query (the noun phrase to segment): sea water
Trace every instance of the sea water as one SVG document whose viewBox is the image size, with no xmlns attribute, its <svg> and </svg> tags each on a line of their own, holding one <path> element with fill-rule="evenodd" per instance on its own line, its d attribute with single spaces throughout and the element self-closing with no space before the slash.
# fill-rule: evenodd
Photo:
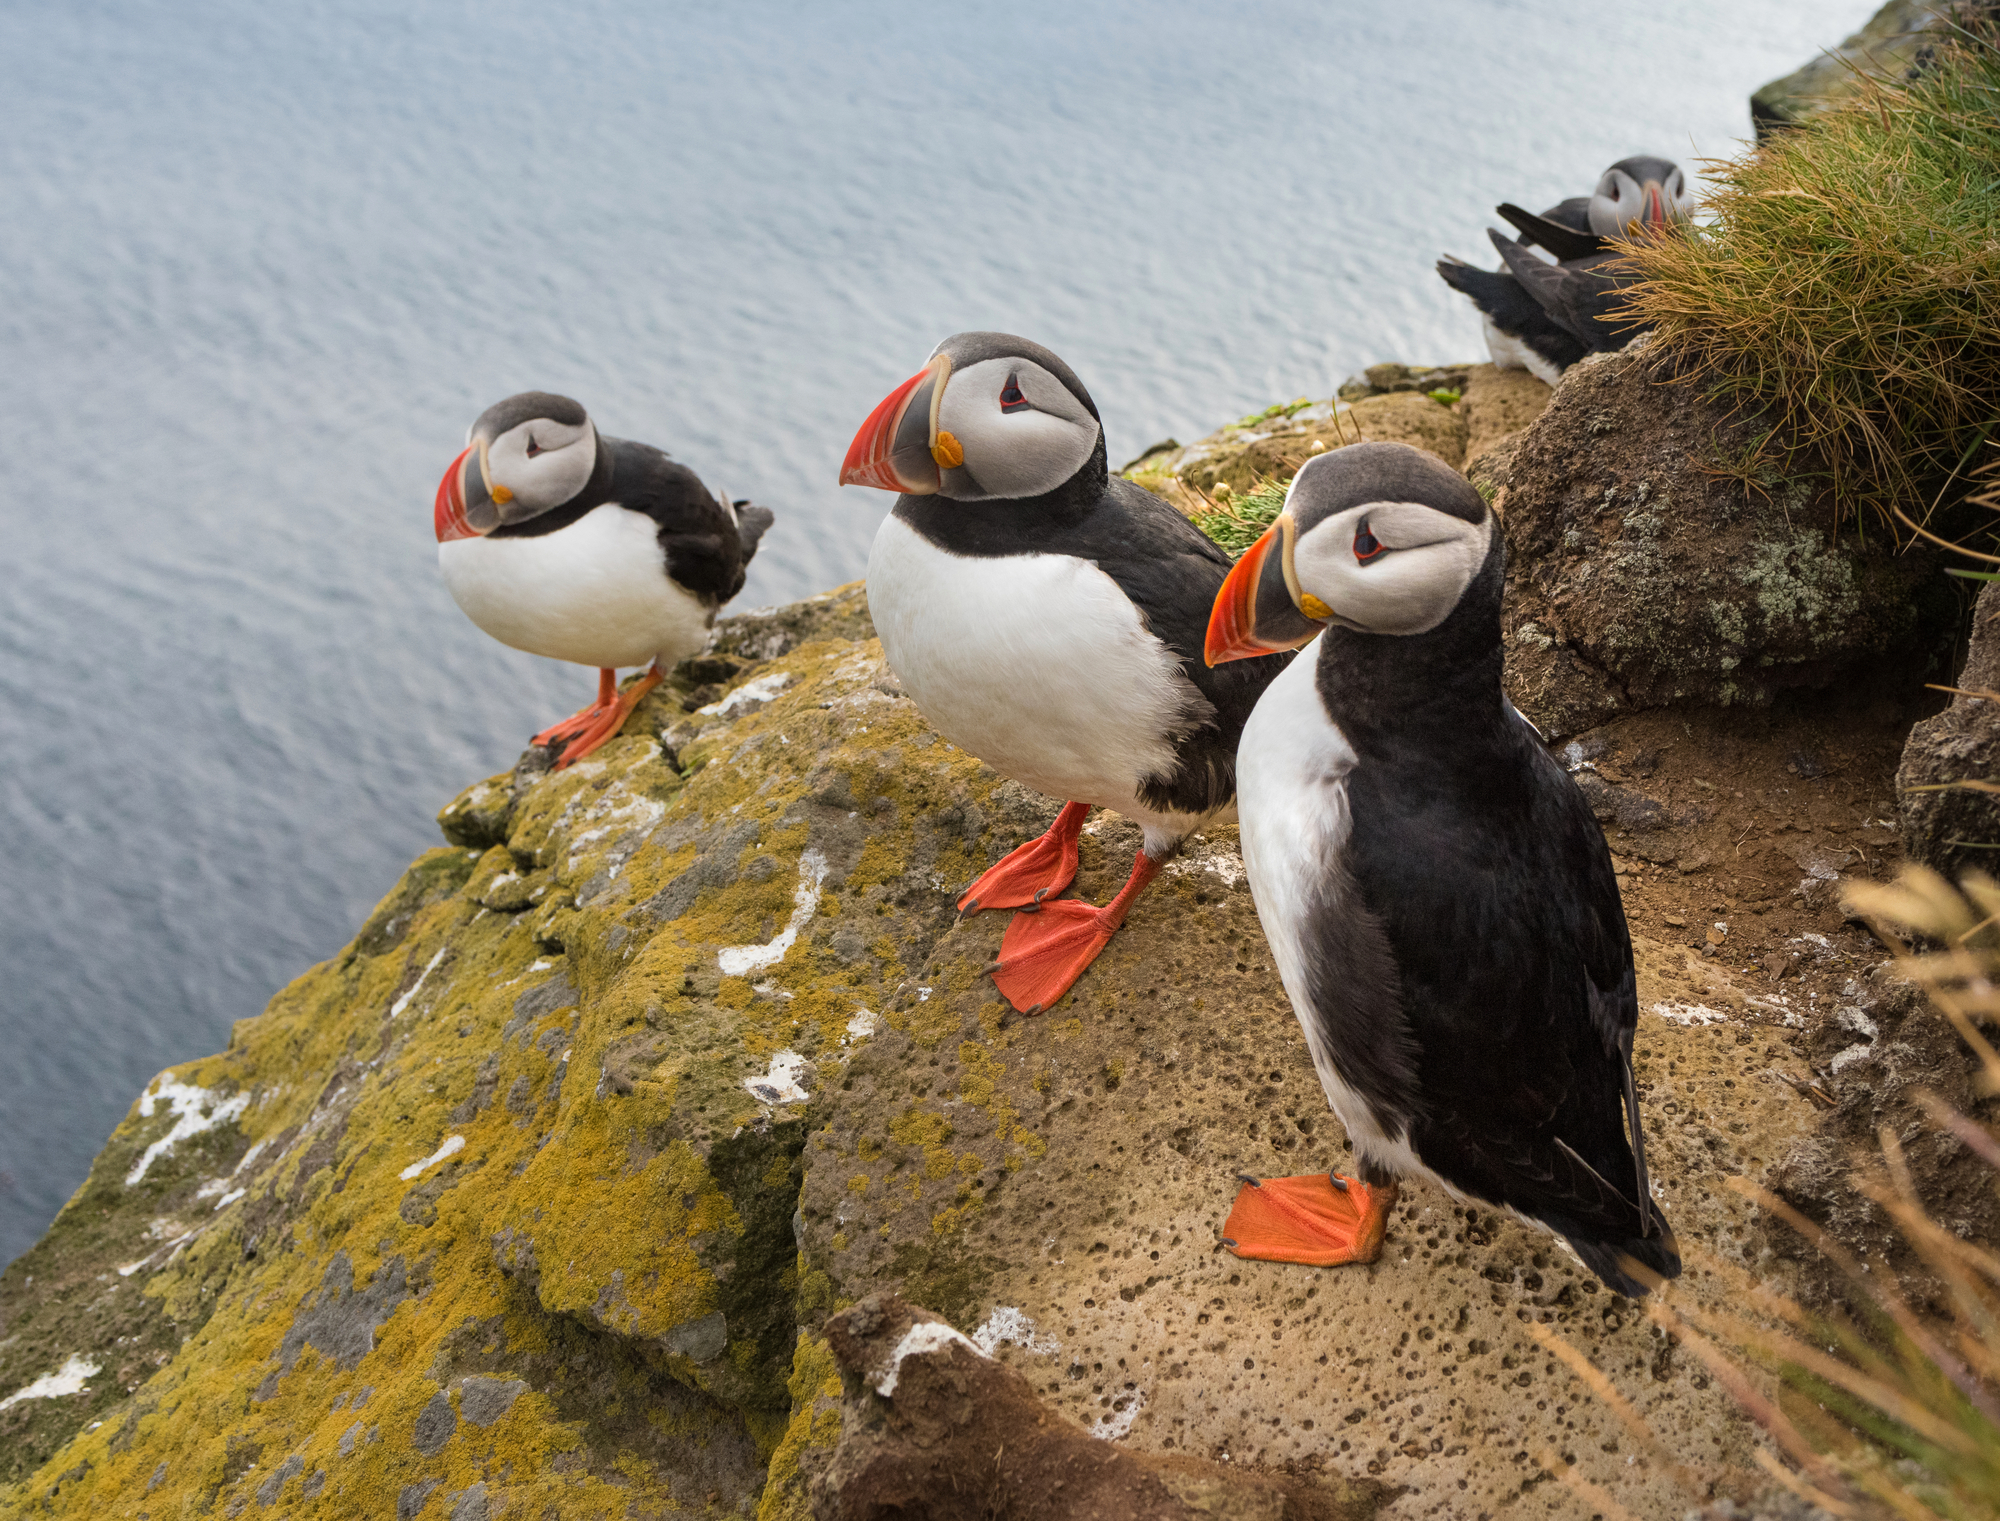
<svg viewBox="0 0 2000 1521">
<path fill-rule="evenodd" d="M 1749 132 L 1746 95 L 1864 20 L 1870 0 L 1454 0 L 1193 5 L 1169 0 L 669 4 L 20 0 L 0 10 L 0 852 L 0 1262 L 31 1245 L 146 1081 L 162 1067 L 215 1050 L 288 979 L 338 948 L 434 831 L 433 813 L 466 783 L 510 765 L 528 734 L 591 697 L 594 674 L 506 651 L 456 612 L 435 573 L 431 495 L 474 415 L 511 391 L 550 388 L 581 399 L 605 432 L 661 445 L 717 486 L 778 513 L 739 605 L 782 602 L 859 576 L 886 496 L 834 484 L 845 445 L 872 406 L 953 330 L 999 327 L 1044 341 L 1073 364 L 1101 406 L 1114 464 L 1169 434 L 1187 440 L 1272 401 L 1327 393 L 1366 363 L 1482 358 L 1478 319 L 1431 272 L 1441 251 L 1488 263 L 1493 203 L 1552 204 L 1626 154 L 1725 155 Z"/>
</svg>

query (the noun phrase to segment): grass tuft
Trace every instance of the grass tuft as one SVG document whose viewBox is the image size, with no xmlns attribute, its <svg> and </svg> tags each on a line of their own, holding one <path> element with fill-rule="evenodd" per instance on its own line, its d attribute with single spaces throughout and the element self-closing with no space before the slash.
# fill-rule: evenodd
<svg viewBox="0 0 2000 1521">
<path fill-rule="evenodd" d="M 1711 164 L 1710 221 L 1678 237 L 1620 245 L 1642 279 L 1629 292 L 1629 311 L 1657 325 L 1653 353 L 1679 374 L 1700 376 L 1724 404 L 1769 426 L 1757 452 L 1782 475 L 1815 479 L 1833 490 L 1837 511 L 1922 523 L 1965 482 L 1967 465 L 2000 426 L 2000 35 L 1984 27 L 1949 32 L 1930 67 L 1908 82 L 1865 81 L 1860 96 L 1735 161 Z"/>
<path fill-rule="evenodd" d="M 1282 511 L 1288 490 L 1288 483 L 1264 476 L 1247 492 L 1238 493 L 1223 484 L 1211 495 L 1202 495 L 1205 507 L 1192 513 L 1191 520 L 1198 529 L 1235 558 L 1240 558 L 1257 540 Z"/>
</svg>

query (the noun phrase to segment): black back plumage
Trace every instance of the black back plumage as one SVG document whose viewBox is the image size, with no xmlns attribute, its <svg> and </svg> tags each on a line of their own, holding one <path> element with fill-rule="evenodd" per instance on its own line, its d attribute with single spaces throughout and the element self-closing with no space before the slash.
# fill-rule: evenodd
<svg viewBox="0 0 2000 1521">
<path fill-rule="evenodd" d="M 1210 610 L 1232 563 L 1228 555 L 1178 512 L 1147 490 L 1110 473 L 1101 433 L 1091 459 L 1067 483 L 1037 498 L 968 503 L 937 496 L 900 496 L 894 514 L 947 553 L 976 558 L 1034 553 L 1072 556 L 1093 563 L 1115 582 L 1140 613 L 1148 629 L 1179 658 L 1182 671 L 1212 709 L 1210 717 L 1173 739 L 1177 765 L 1170 774 L 1143 779 L 1139 794 L 1148 807 L 1194 814 L 1213 812 L 1234 797 L 1236 748 L 1246 721 L 1265 688 L 1291 657 L 1275 654 L 1209 669 L 1201 658 Z"/>
<path fill-rule="evenodd" d="M 1366 1099 L 1382 1118 L 1407 1124 L 1408 1141 L 1427 1167 L 1464 1192 L 1543 1222 L 1565 1238 L 1610 1287 L 1632 1295 L 1644 1290 L 1620 1259 L 1628 1256 L 1664 1278 L 1680 1271 L 1673 1237 L 1650 1194 L 1630 1065 L 1638 1005 L 1629 936 L 1605 841 L 1581 793 L 1502 695 L 1499 608 L 1505 555 L 1497 535 L 1486 562 L 1451 616 L 1429 634 L 1390 637 L 1331 626 L 1323 636 L 1315 682 L 1321 701 L 1359 757 L 1346 783 L 1352 825 L 1333 890 L 1316 905 L 1308 943 L 1325 949 L 1313 962 L 1314 1006 L 1362 1009 L 1369 1001 L 1328 983 L 1374 966 L 1374 1000 L 1396 1009 L 1401 1031 L 1326 1030 L 1335 1053 L 1364 1043 L 1390 1053 Z"/>
<path fill-rule="evenodd" d="M 1608 246 L 1585 256 L 1550 265 L 1500 233 L 1489 230 L 1489 237 L 1511 273 L 1526 292 L 1555 323 L 1584 346 L 1586 352 L 1614 352 L 1651 325 L 1622 314 L 1624 289 L 1638 278 Z"/>
<path fill-rule="evenodd" d="M 585 486 L 568 501 L 523 522 L 500 526 L 489 538 L 534 538 L 568 527 L 599 506 L 613 503 L 653 519 L 670 576 L 680 586 L 718 607 L 740 592 L 758 542 L 775 519 L 770 510 L 745 503 L 726 505 L 709 492 L 694 472 L 653 446 L 599 435 L 595 468 Z"/>
</svg>

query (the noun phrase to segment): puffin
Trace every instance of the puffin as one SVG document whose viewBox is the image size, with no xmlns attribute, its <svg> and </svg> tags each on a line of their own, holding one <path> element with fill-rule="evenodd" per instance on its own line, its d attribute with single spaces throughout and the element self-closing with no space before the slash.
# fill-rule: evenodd
<svg viewBox="0 0 2000 1521">
<path fill-rule="evenodd" d="M 486 633 L 517 650 L 599 668 L 597 702 L 535 735 L 531 743 L 558 749 L 556 770 L 576 763 L 616 735 L 633 709 L 676 663 L 707 648 L 717 610 L 740 590 L 759 541 L 775 519 L 770 510 L 711 493 L 693 472 L 655 447 L 601 435 L 577 401 L 550 392 L 524 392 L 497 403 L 479 416 L 436 490 L 434 516 L 440 569 L 454 602 Z M 648 667 L 621 695 L 616 674 L 620 666 Z"/>
<path fill-rule="evenodd" d="M 1238 1257 L 1325 1265 L 1376 1260 L 1401 1177 L 1430 1177 L 1449 1191 L 1547 1227 L 1612 1290 L 1633 1297 L 1681 1270 L 1675 1237 L 1651 1191 L 1631 1059 L 1638 1004 L 1631 944 L 1607 846 L 1583 794 L 1502 692 L 1503 537 L 1479 492 L 1435 457 L 1403 444 L 1366 442 L 1311 458 L 1292 481 L 1280 516 L 1237 564 L 1216 600 L 1203 654 L 1215 666 L 1316 643 L 1271 682 L 1244 728 L 1236 764 L 1242 852 L 1257 911 L 1328 1100 L 1352 1143 L 1356 1173 L 1245 1180 L 1223 1231 Z"/>
<path fill-rule="evenodd" d="M 1609 243 L 1686 222 L 1693 207 L 1682 170 L 1669 160 L 1633 156 L 1607 168 L 1591 197 L 1571 197 L 1537 216 L 1507 202 L 1495 209 L 1521 234 L 1517 241 L 1488 231 L 1504 266 L 1486 271 L 1445 254 L 1436 265 L 1439 275 L 1480 309 L 1491 359 L 1499 368 L 1523 368 L 1552 386 L 1563 371 L 1589 353 L 1615 349 L 1644 329 L 1640 323 L 1609 324 L 1626 278 L 1609 268 L 1617 258 Z M 1540 245 L 1559 261 L 1553 265 L 1528 250 Z"/>
<path fill-rule="evenodd" d="M 982 330 L 945 338 L 920 371 L 890 392 L 861 425 L 843 462 L 839 481 L 899 493 L 872 544 L 865 583 L 871 613 L 889 665 L 926 719 L 945 739 L 1026 787 L 1066 802 L 1047 832 L 1010 852 L 963 891 L 960 912 L 1018 908 L 987 971 L 1016 1010 L 1033 1015 L 1052 1007 L 1111 939 L 1146 886 L 1192 833 L 1231 820 L 1237 739 L 1260 694 L 1291 657 L 1266 653 L 1218 672 L 1200 659 L 1210 610 L 1230 571 L 1231 558 L 1160 498 L 1109 471 L 1099 410 L 1073 368 L 1038 342 Z M 1079 835 L 1092 808 L 1111 808 L 1139 825 L 1144 838 L 1125 885 L 1104 907 L 1057 897 L 1076 877 Z"/>
</svg>

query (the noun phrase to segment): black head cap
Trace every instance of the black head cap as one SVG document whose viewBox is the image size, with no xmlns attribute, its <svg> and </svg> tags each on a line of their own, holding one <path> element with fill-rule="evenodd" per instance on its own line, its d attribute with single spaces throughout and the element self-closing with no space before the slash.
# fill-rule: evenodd
<svg viewBox="0 0 2000 1521">
<path fill-rule="evenodd" d="M 1357 506 L 1375 503 L 1418 503 L 1478 525 L 1489 515 L 1485 501 L 1466 479 L 1433 454 L 1403 443 L 1376 442 L 1350 445 L 1309 459 L 1299 470 L 1286 503 L 1301 535 L 1329 517 Z"/>
<path fill-rule="evenodd" d="M 569 426 L 582 426 L 587 420 L 587 414 L 581 404 L 570 398 L 554 393 L 531 391 L 511 396 L 489 407 L 472 426 L 471 437 L 492 440 L 524 422 L 544 418 Z"/>
</svg>

